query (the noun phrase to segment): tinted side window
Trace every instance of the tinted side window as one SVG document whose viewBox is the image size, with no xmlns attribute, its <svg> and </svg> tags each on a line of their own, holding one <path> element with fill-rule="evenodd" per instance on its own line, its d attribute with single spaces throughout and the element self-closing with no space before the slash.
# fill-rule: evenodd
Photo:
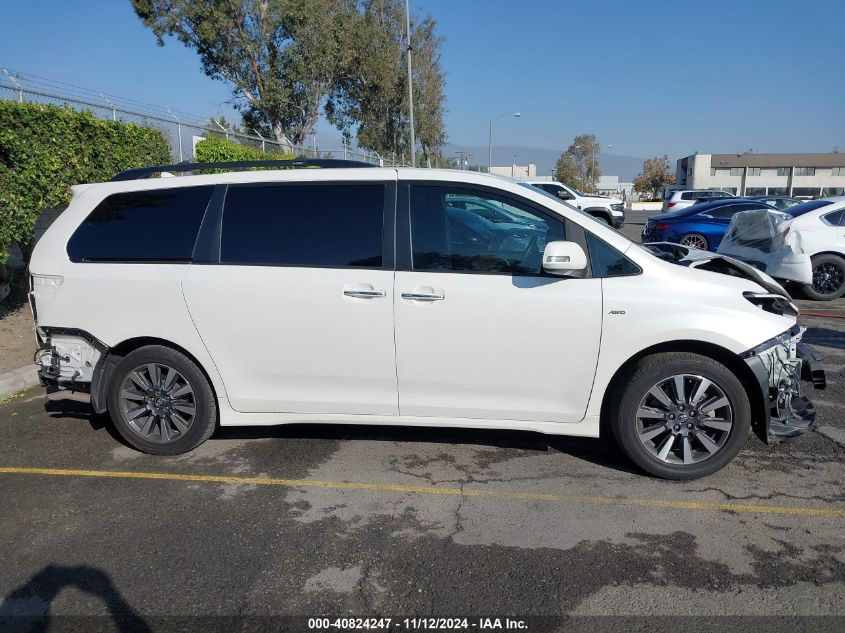
<svg viewBox="0 0 845 633">
<path fill-rule="evenodd" d="M 833 226 L 841 226 L 845 225 L 845 208 L 822 216 L 825 221 L 829 224 Z"/>
<path fill-rule="evenodd" d="M 385 189 L 383 184 L 304 184 L 288 185 L 231 185 L 227 191 L 222 224 L 221 263 L 321 267 L 357 267 L 378 268 L 382 267 L 382 239 Z"/>
<path fill-rule="evenodd" d="M 105 198 L 88 216 L 71 237 L 67 247 L 68 257 L 75 262 L 152 262 L 190 261 L 199 228 L 214 186 L 203 186 L 120 193 Z"/>
<path fill-rule="evenodd" d="M 587 240 L 593 277 L 610 277 L 640 274 L 641 268 L 628 259 L 621 253 L 591 233 L 587 232 Z"/>
<path fill-rule="evenodd" d="M 412 185 L 410 195 L 410 210 L 413 269 L 472 272 L 496 272 L 504 274 L 536 275 L 542 272 L 542 254 L 547 242 L 565 239 L 563 220 L 537 211 L 510 198 L 479 191 L 468 192 L 462 189 L 443 186 Z M 471 195 L 500 208 L 509 216 L 510 222 L 492 222 L 473 213 L 450 205 L 450 199 L 455 196 L 463 196 Z"/>
<path fill-rule="evenodd" d="M 707 212 L 707 214 L 714 218 L 725 219 L 730 219 L 736 212 L 747 210 L 754 207 L 750 207 L 747 205 L 727 205 L 718 207 Z"/>
</svg>

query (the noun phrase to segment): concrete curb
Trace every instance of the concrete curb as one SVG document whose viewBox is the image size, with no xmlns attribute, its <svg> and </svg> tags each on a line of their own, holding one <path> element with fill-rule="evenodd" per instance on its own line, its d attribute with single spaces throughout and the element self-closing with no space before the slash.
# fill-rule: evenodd
<svg viewBox="0 0 845 633">
<path fill-rule="evenodd" d="M 0 375 L 0 398 L 34 387 L 39 385 L 38 369 L 34 364 L 32 365 L 16 369 Z"/>
<path fill-rule="evenodd" d="M 836 427 L 828 426 L 821 426 L 816 429 L 816 432 L 832 440 L 841 446 L 845 448 L 845 430 Z"/>
</svg>

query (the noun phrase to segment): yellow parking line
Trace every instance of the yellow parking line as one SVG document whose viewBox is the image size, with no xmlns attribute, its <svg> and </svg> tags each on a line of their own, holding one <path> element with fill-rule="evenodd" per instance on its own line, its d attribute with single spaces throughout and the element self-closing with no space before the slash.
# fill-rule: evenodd
<svg viewBox="0 0 845 633">
<path fill-rule="evenodd" d="M 555 502 L 574 502 L 597 505 L 613 505 L 708 511 L 728 511 L 740 513 L 757 513 L 836 518 L 845 518 L 845 509 L 763 505 L 743 503 L 690 501 L 657 499 L 555 494 L 494 490 L 472 490 L 446 487 L 362 482 L 345 482 L 298 479 L 171 473 L 40 468 L 0 467 L 0 474 L 36 475 L 154 480 L 256 485 L 384 492 L 393 493 L 479 497 L 506 500 L 525 500 Z"/>
</svg>

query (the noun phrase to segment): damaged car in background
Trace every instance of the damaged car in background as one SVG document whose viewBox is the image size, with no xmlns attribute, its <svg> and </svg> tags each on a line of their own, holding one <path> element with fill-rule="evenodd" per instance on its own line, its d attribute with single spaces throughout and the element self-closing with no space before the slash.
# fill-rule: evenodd
<svg viewBox="0 0 845 633">
<path fill-rule="evenodd" d="M 824 301 L 835 299 L 845 295 L 845 196 L 811 201 L 789 207 L 784 211 L 767 210 L 763 209 L 743 211 L 735 214 L 717 252 L 743 261 L 777 279 L 793 283 L 810 299 Z"/>
</svg>

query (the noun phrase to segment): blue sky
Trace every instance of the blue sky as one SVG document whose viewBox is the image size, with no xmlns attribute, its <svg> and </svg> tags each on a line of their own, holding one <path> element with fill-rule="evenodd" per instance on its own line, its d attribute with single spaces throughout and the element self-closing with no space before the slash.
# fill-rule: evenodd
<svg viewBox="0 0 845 633">
<path fill-rule="evenodd" d="M 448 140 L 461 145 L 486 145 L 489 118 L 507 112 L 522 111 L 522 119 L 501 119 L 496 126 L 496 144 L 564 149 L 576 133 L 594 132 L 611 153 L 642 157 L 665 153 L 674 158 L 694 152 L 771 151 L 829 151 L 835 146 L 845 149 L 845 3 L 838 0 L 709 0 L 705 3 L 680 0 L 526 0 L 520 3 L 489 0 L 417 0 L 411 5 L 434 14 L 445 41 L 442 58 L 447 75 Z M 172 39 L 161 49 L 135 16 L 128 0 L 47 1 L 6 2 L 0 3 L 0 66 L 205 116 L 221 112 L 230 116 L 228 86 L 204 77 L 196 54 Z M 337 135 L 324 121 L 320 126 L 323 138 Z"/>
</svg>

